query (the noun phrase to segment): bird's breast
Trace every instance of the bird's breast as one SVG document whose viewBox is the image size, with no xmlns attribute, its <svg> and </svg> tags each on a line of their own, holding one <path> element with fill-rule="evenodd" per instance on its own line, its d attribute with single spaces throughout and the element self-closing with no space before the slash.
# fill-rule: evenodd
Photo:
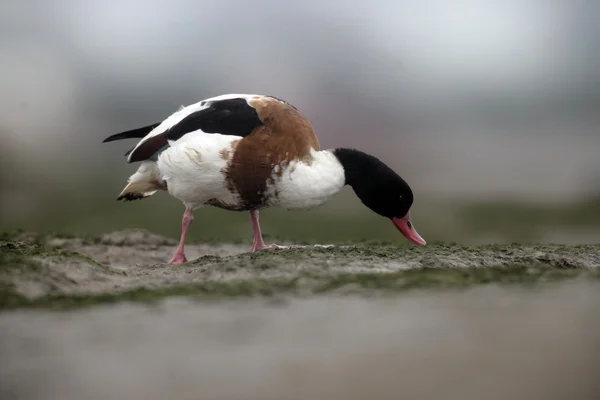
<svg viewBox="0 0 600 400">
<path fill-rule="evenodd" d="M 272 177 L 267 186 L 267 200 L 270 205 L 292 210 L 310 209 L 322 205 L 342 189 L 345 183 L 345 178 L 343 169 L 337 160 L 326 151 L 312 152 L 310 160 L 303 160 L 291 162 L 274 168 Z"/>
</svg>

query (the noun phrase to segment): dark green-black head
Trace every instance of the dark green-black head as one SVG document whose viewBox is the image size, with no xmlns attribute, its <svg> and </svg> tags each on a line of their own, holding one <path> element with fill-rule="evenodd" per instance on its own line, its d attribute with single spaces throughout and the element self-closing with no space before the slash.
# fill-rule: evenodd
<svg viewBox="0 0 600 400">
<path fill-rule="evenodd" d="M 417 232 L 412 224 L 410 216 L 410 211 L 414 198 L 412 190 L 405 180 L 383 162 L 373 156 L 355 149 L 340 148 L 332 151 L 342 165 L 345 172 L 346 184 L 351 186 L 363 204 L 376 213 L 390 219 L 393 223 L 408 240 L 416 244 L 425 245 L 425 241 Z"/>
</svg>

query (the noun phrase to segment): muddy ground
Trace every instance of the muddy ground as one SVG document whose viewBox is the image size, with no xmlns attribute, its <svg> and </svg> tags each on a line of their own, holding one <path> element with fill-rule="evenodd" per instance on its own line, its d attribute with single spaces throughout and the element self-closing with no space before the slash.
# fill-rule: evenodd
<svg viewBox="0 0 600 400">
<path fill-rule="evenodd" d="M 248 254 L 249 244 L 208 244 L 187 246 L 190 263 L 180 266 L 165 265 L 175 247 L 175 241 L 143 231 L 122 231 L 98 237 L 64 237 L 17 233 L 3 234 L 0 247 L 0 399 L 398 399 L 507 399 L 597 399 L 600 393 L 597 370 L 600 365 L 600 246 L 531 245 L 473 246 L 434 244 L 423 248 L 393 244 L 362 243 L 350 246 L 308 247 Z"/>
</svg>

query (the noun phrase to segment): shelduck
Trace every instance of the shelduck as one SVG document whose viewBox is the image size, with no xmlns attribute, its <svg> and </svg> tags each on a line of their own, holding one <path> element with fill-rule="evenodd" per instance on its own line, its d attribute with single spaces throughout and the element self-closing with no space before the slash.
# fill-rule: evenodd
<svg viewBox="0 0 600 400">
<path fill-rule="evenodd" d="M 166 191 L 185 205 L 180 242 L 169 264 L 179 264 L 187 261 L 184 250 L 185 239 L 196 210 L 204 206 L 212 206 L 228 210 L 249 212 L 253 226 L 254 240 L 251 252 L 283 246 L 264 244 L 259 222 L 259 210 L 271 207 L 281 207 L 288 210 L 309 209 L 323 204 L 346 185 L 350 185 L 363 204 L 379 215 L 388 218 L 409 241 L 419 245 L 426 245 L 425 241 L 417 232 L 411 222 L 410 209 L 413 203 L 413 193 L 409 185 L 396 173 L 376 157 L 354 149 L 342 148 L 322 150 L 311 124 L 297 109 L 281 99 L 270 96 L 246 94 L 228 94 L 206 99 L 180 109 L 161 122 L 110 136 L 102 142 L 133 138 L 142 138 L 135 147 L 126 153 L 128 163 L 141 162 L 139 168 L 129 179 L 117 200 L 131 201 L 148 197 L 160 190 Z"/>
</svg>

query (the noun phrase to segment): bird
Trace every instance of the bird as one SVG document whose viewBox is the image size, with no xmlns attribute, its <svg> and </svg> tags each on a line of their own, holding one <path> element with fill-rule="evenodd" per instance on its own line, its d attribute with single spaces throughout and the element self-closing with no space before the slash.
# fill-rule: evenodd
<svg viewBox="0 0 600 400">
<path fill-rule="evenodd" d="M 391 221 L 398 230 L 411 242 L 421 246 L 427 244 L 413 226 L 410 211 L 414 198 L 413 191 L 406 181 L 378 158 L 354 148 L 341 147 L 323 150 L 310 122 L 298 109 L 282 99 L 268 95 L 246 94 L 225 94 L 202 100 L 179 109 L 162 121 L 107 137 L 103 143 L 132 138 L 141 139 L 126 155 L 128 163 L 140 163 L 139 168 L 128 180 L 117 200 L 130 201 L 144 199 L 159 191 L 166 191 L 185 205 L 179 244 L 168 264 L 188 263 L 184 247 L 187 234 L 197 210 L 203 207 L 210 206 L 232 211 L 249 212 L 253 230 L 253 243 L 250 252 L 287 247 L 275 244 L 265 245 L 259 222 L 259 211 L 267 208 L 278 207 L 288 210 L 308 210 L 322 205 L 348 185 L 367 208 Z"/>
</svg>

